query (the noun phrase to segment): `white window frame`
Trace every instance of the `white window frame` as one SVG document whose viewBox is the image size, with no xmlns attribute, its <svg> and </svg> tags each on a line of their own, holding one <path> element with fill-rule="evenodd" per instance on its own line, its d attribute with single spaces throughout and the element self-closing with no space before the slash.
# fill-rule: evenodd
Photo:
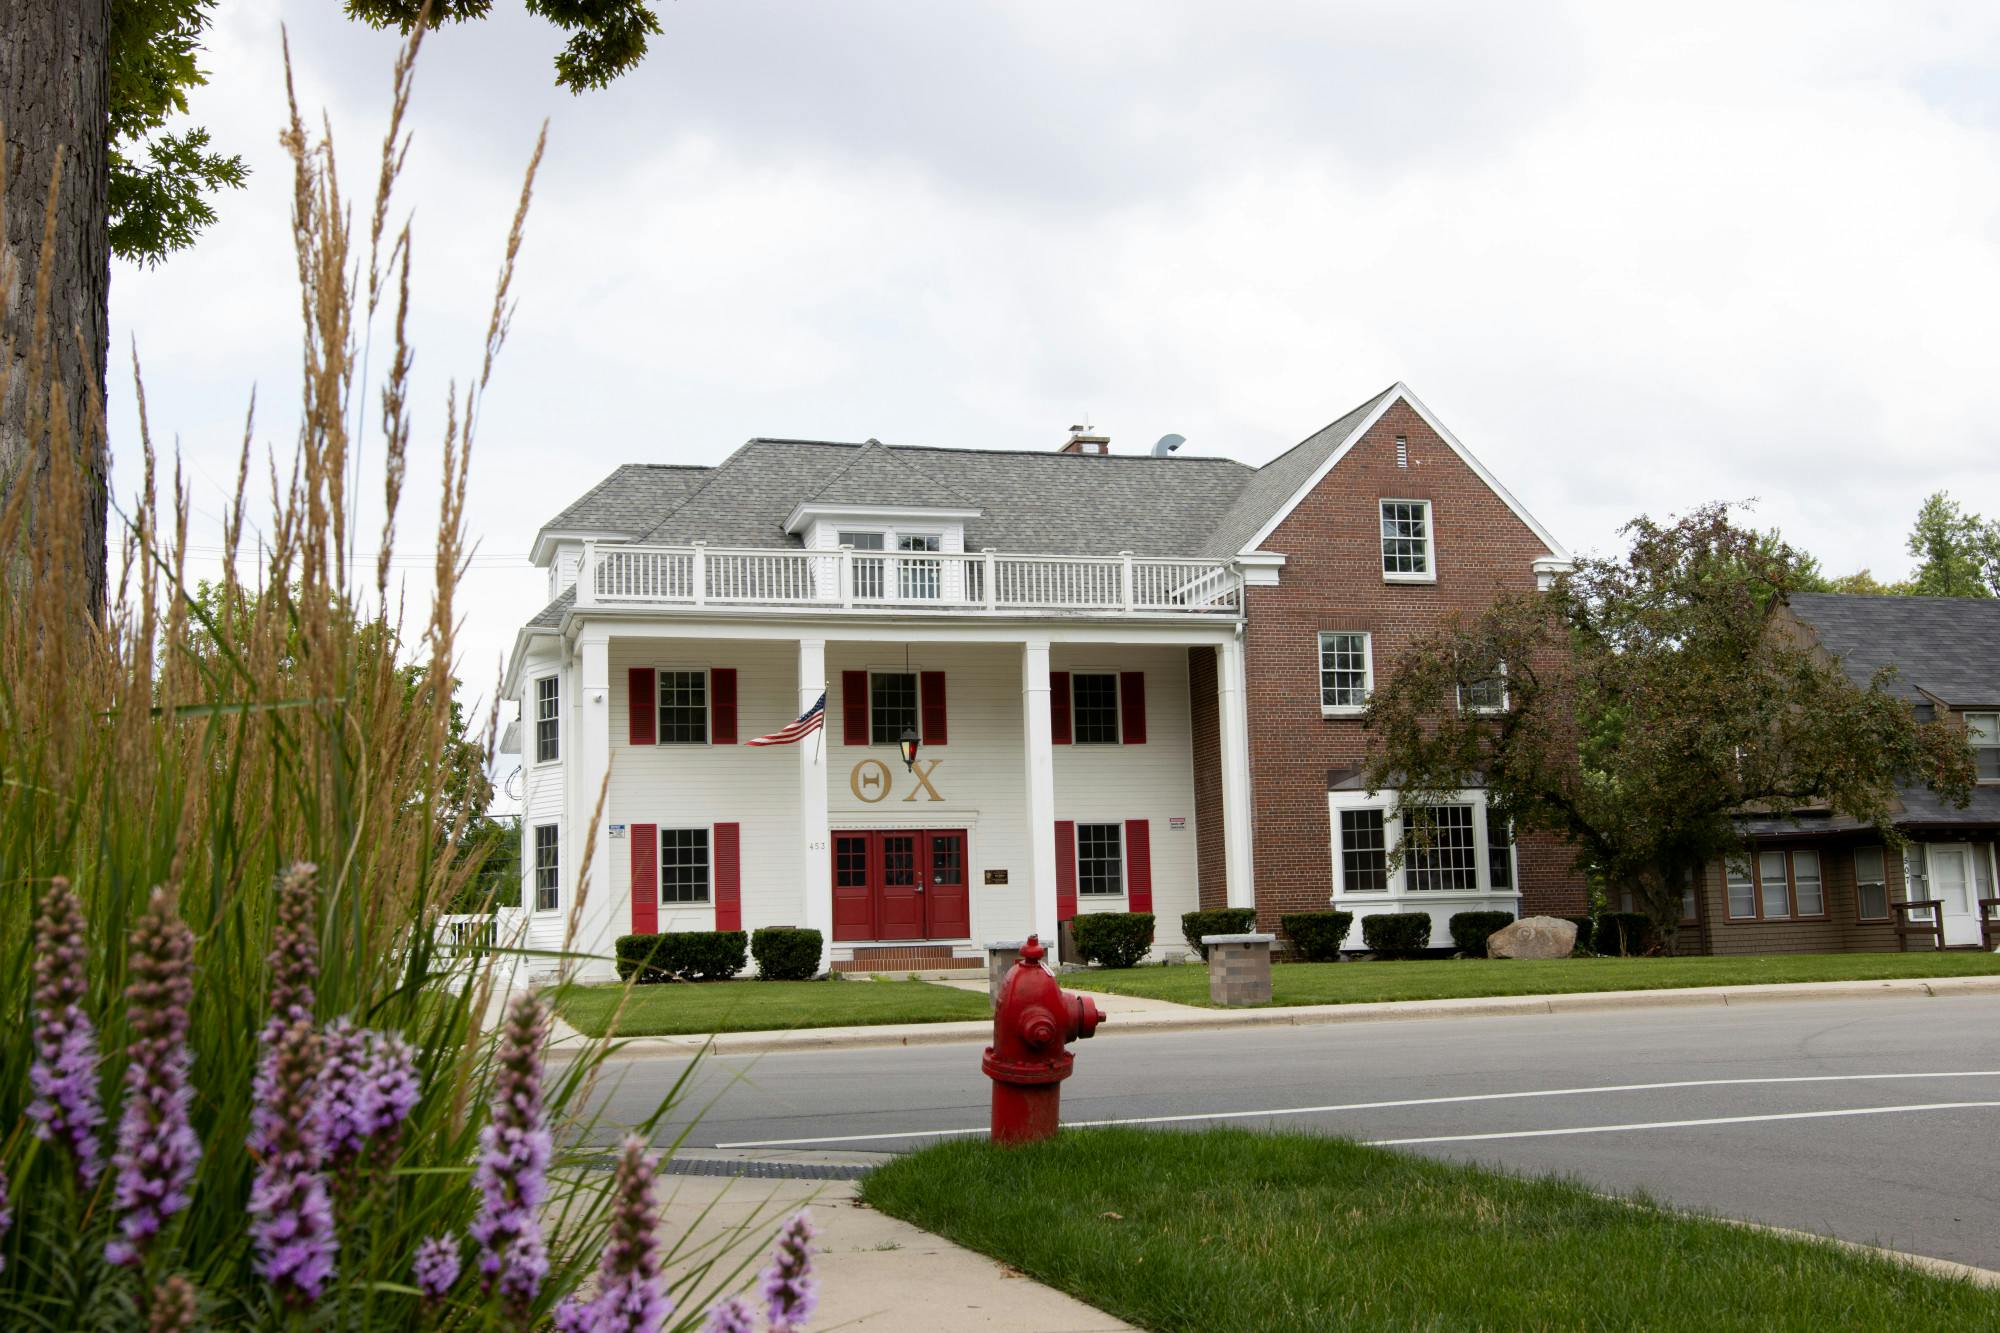
<svg viewBox="0 0 2000 1333">
<path fill-rule="evenodd" d="M 551 672 L 533 678 L 530 689 L 533 764 L 538 767 L 560 764 L 562 756 L 562 703 L 563 691 L 560 672 Z M 554 684 L 553 696 L 554 712 L 552 719 L 544 719 L 541 714 L 542 686 L 548 683 Z M 551 753 L 545 758 L 542 753 L 541 723 L 545 720 L 554 721 L 554 742 Z"/>
<path fill-rule="evenodd" d="M 1467 705 L 1465 701 L 1465 685 L 1455 686 L 1457 707 L 1462 714 L 1491 716 L 1506 713 L 1510 702 L 1508 676 L 1506 663 L 1502 660 L 1497 673 L 1500 689 L 1500 697 L 1498 703 L 1481 705 Z"/>
<path fill-rule="evenodd" d="M 1086 668 L 1069 671 L 1069 700 L 1071 723 L 1071 745 L 1109 747 L 1122 745 L 1124 741 L 1122 684 L 1121 673 L 1114 669 Z M 1113 730 L 1116 736 L 1111 740 L 1084 740 L 1078 735 L 1076 721 L 1078 714 L 1076 692 L 1077 680 L 1082 677 L 1107 677 L 1112 680 L 1113 700 Z"/>
<path fill-rule="evenodd" d="M 1385 851 L 1392 853 L 1402 837 L 1402 824 L 1396 809 L 1396 793 L 1387 789 L 1370 795 L 1361 791 L 1329 792 L 1329 840 L 1331 845 L 1333 901 L 1338 905 L 1362 904 L 1388 911 L 1425 910 L 1423 903 L 1479 900 L 1519 903 L 1522 893 L 1518 839 L 1509 843 L 1512 884 L 1506 888 L 1495 888 L 1492 882 L 1488 829 L 1489 811 L 1486 791 L 1475 788 L 1453 792 L 1442 804 L 1471 806 L 1476 888 L 1463 890 L 1418 889 L 1411 886 L 1408 858 L 1388 871 L 1386 891 L 1348 889 L 1346 882 L 1339 816 L 1345 812 L 1372 809 L 1382 812 Z"/>
<path fill-rule="evenodd" d="M 551 822 L 530 825 L 527 849 L 530 861 L 529 872 L 529 898 L 532 912 L 553 912 L 561 910 L 561 828 L 559 823 Z M 552 901 L 546 908 L 541 905 L 541 887 L 539 879 L 543 867 L 540 860 L 541 834 L 544 829 L 552 831 L 555 856 L 554 864 L 548 868 L 553 872 Z"/>
<path fill-rule="evenodd" d="M 1320 630 L 1316 636 L 1316 675 L 1323 717 L 1354 717 L 1364 713 L 1373 690 L 1372 632 L 1361 630 Z M 1326 702 L 1325 675 L 1325 656 L 1329 637 L 1360 637 L 1363 666 L 1363 702 L 1355 705 L 1331 705 Z"/>
<path fill-rule="evenodd" d="M 1968 728 L 1968 740 L 1974 751 L 1976 769 L 1981 751 L 1993 751 L 2000 757 L 2000 711 L 1974 709 L 1965 711 L 1962 715 Z M 1987 739 L 1985 744 L 1972 743 L 1971 730 L 1974 718 L 1983 718 L 1982 728 Z M 1976 781 L 1982 785 L 1992 785 L 2000 782 L 2000 769 L 1992 776 L 1977 776 Z"/>
<path fill-rule="evenodd" d="M 1437 549 L 1434 508 L 1431 500 L 1390 496 L 1378 498 L 1376 532 L 1378 563 L 1384 582 L 1395 583 L 1434 584 L 1437 578 Z M 1424 521 L 1424 551 L 1425 569 L 1420 572 L 1392 572 L 1386 567 L 1387 556 L 1380 544 L 1386 540 L 1381 531 L 1384 507 L 1392 504 L 1422 506 Z"/>
<path fill-rule="evenodd" d="M 714 743 L 714 702 L 712 677 L 709 667 L 667 664 L 654 666 L 653 706 L 654 714 L 654 741 L 656 745 L 672 747 L 692 747 Z M 665 735 L 664 706 L 661 695 L 664 678 L 667 674 L 700 675 L 703 679 L 704 736 L 700 742 L 681 740 L 668 740 Z"/>
<path fill-rule="evenodd" d="M 1081 818 L 1074 821 L 1076 831 L 1073 855 L 1077 889 L 1078 902 L 1103 903 L 1129 901 L 1130 886 L 1129 863 L 1129 842 L 1125 819 Z M 1086 892 L 1083 887 L 1082 832 L 1085 827 L 1111 827 L 1117 830 L 1119 849 L 1119 889 L 1117 893 Z"/>
<path fill-rule="evenodd" d="M 1851 849 L 1851 858 L 1855 888 L 1855 916 L 1857 923 L 1888 923 L 1894 920 L 1893 902 L 1888 873 L 1889 864 L 1887 847 L 1879 845 L 1861 845 Z M 1879 917 L 1865 913 L 1862 890 L 1866 887 L 1880 886 L 1882 897 L 1883 910 Z M 1871 853 L 1879 859 L 1879 875 L 1872 878 L 1863 878 L 1861 858 L 1864 853 Z"/>
<path fill-rule="evenodd" d="M 658 843 L 655 849 L 656 870 L 655 895 L 659 910 L 663 911 L 712 908 L 715 900 L 715 841 L 712 825 L 676 824 L 671 826 L 661 825 L 657 830 Z M 665 872 L 667 865 L 665 846 L 668 833 L 701 832 L 705 840 L 706 854 L 705 859 L 706 881 L 701 899 L 688 901 L 670 901 L 665 898 Z"/>
</svg>

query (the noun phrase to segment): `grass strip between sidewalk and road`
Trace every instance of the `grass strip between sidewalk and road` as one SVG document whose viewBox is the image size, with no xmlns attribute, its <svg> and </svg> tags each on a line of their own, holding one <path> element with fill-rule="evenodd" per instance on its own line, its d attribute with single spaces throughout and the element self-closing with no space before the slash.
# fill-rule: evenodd
<svg viewBox="0 0 2000 1333">
<path fill-rule="evenodd" d="M 1541 960 L 1434 959 L 1325 963 L 1274 963 L 1272 1004 L 1284 1006 L 1810 982 L 1957 977 L 2000 974 L 2000 954 L 1965 952 L 1807 954 L 1742 957 L 1633 958 L 1578 958 Z M 1065 974 L 1065 987 L 1209 1006 L 1209 983 L 1206 965 L 1184 964 Z"/>
<path fill-rule="evenodd" d="M 706 983 L 667 983 L 631 987 L 629 994 L 623 986 L 568 986 L 555 997 L 564 1020 L 588 1036 L 606 1036 L 615 1021 L 618 1038 L 976 1020 L 990 1019 L 989 999 L 984 991 L 974 992 L 912 980 L 874 981 L 823 980 L 799 982 L 744 980 Z"/>
<path fill-rule="evenodd" d="M 893 1161 L 866 1177 L 862 1196 L 873 1207 L 986 1254 L 1144 1329 L 1206 1333 L 1277 1329 L 1767 1329 L 1890 1328 L 1906 1331 L 2000 1327 L 2000 1293 L 1855 1250 L 1669 1211 L 1641 1199 L 1610 1199 L 1569 1181 L 1526 1178 L 1308 1135 L 1096 1129 L 1013 1150 L 971 1141 L 945 1143 Z"/>
</svg>

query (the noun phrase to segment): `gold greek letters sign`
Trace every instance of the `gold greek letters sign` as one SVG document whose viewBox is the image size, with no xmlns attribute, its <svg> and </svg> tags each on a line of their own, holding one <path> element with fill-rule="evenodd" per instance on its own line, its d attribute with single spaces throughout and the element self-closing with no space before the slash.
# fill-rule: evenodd
<svg viewBox="0 0 2000 1333">
<path fill-rule="evenodd" d="M 892 773 L 888 766 L 878 759 L 868 758 L 856 763 L 850 773 L 850 790 L 856 799 L 867 804 L 881 803 L 891 795 L 894 784 Z M 915 786 L 902 798 L 904 803 L 915 802 L 921 793 L 931 802 L 941 802 L 945 799 L 932 781 L 942 761 L 938 759 L 919 760 L 910 771 Z"/>
</svg>

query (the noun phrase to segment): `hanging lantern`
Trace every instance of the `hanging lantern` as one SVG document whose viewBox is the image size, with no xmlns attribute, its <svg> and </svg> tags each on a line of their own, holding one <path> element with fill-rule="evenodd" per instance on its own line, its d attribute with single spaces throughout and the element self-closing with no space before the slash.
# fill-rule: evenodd
<svg viewBox="0 0 2000 1333">
<path fill-rule="evenodd" d="M 902 731 L 899 743 L 899 751 L 907 771 L 913 769 L 920 745 L 920 738 L 913 728 L 907 727 Z"/>
</svg>

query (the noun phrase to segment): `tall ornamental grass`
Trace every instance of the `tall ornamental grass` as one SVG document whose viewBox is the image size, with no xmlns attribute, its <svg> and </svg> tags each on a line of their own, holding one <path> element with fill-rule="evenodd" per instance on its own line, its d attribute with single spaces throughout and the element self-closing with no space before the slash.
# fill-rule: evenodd
<svg viewBox="0 0 2000 1333">
<path fill-rule="evenodd" d="M 47 270 L 24 272 L 0 252 L 0 299 L 37 301 L 34 346 L 0 348 L 0 393 L 26 400 L 32 458 L 0 495 L 0 1016 L 0 1326 L 11 1330 L 149 1327 L 532 1328 L 588 1311 L 614 1218 L 614 1175 L 581 1155 L 596 1136 L 584 1107 L 609 1047 L 597 1042 L 545 1075 L 537 1001 L 518 996 L 501 1033 L 495 968 L 534 958 L 447 959 L 436 927 L 441 908 L 466 894 L 481 859 L 462 848 L 474 810 L 453 798 L 448 765 L 458 584 L 469 550 L 463 503 L 483 398 L 503 341 L 539 142 L 507 237 L 486 337 L 470 375 L 446 394 L 428 619 L 406 626 L 388 568 L 409 452 L 411 230 L 389 226 L 416 41 L 399 59 L 364 251 L 337 176 L 330 128 L 311 134 L 294 103 L 283 138 L 291 154 L 303 386 L 295 443 L 258 458 L 247 417 L 217 596 L 196 596 L 186 564 L 189 503 L 178 467 L 163 481 L 138 398 L 145 475 L 119 514 L 123 577 L 104 608 L 90 606 L 83 544 L 87 460 L 104 450 L 105 424 L 53 412 Z M 752 1266 L 689 1235 L 669 1247 L 681 1269 L 666 1326 L 690 1329 Z M 363 414 L 388 517 L 374 570 L 353 574 L 354 452 Z M 483 1259 L 502 1143 L 529 1143 L 536 1188 L 505 1197 L 516 1239 L 531 1213 L 536 1245 Z M 381 313 L 378 391 L 358 387 L 357 359 Z M 515 1125 L 524 1070 L 535 1077 L 533 1124 Z M 680 1087 L 635 1130 L 649 1138 Z"/>
</svg>

